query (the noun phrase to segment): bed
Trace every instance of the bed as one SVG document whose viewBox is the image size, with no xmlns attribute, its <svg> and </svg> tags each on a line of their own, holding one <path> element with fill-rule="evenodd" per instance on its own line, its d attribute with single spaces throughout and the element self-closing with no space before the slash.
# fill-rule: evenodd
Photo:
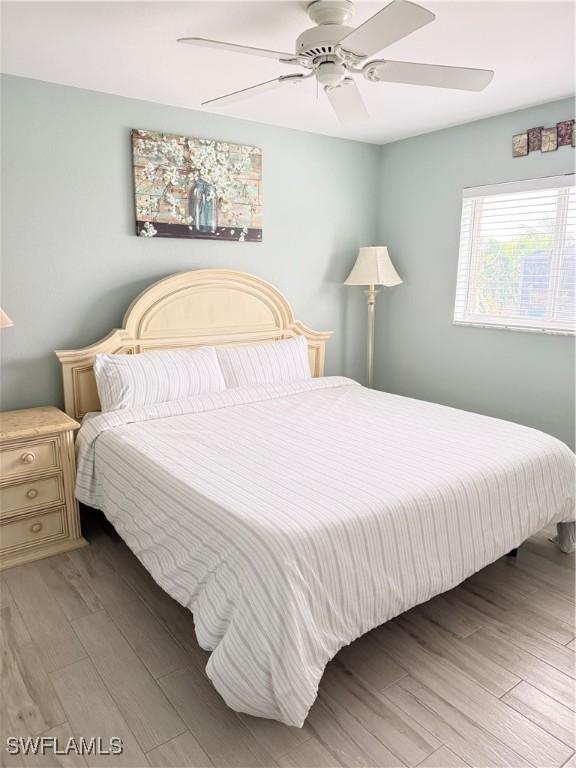
<svg viewBox="0 0 576 768">
<path fill-rule="evenodd" d="M 228 270 L 199 270 L 170 277 L 151 287 L 132 304 L 121 328 L 90 348 L 57 353 L 63 366 L 66 409 L 74 418 L 85 417 L 78 438 L 77 497 L 87 505 L 101 509 L 161 587 L 193 613 L 198 643 L 211 654 L 205 671 L 230 708 L 301 727 L 314 700 L 325 666 L 341 647 L 403 611 L 453 587 L 548 524 L 574 521 L 575 456 L 563 443 L 537 430 L 455 409 L 367 389 L 347 377 L 323 377 L 324 349 L 330 334 L 312 331 L 296 320 L 290 304 L 274 287 L 259 278 Z M 235 388 L 193 398 L 101 414 L 92 369 L 97 352 L 137 354 L 147 350 L 268 341 L 305 336 L 313 379 Z"/>
</svg>

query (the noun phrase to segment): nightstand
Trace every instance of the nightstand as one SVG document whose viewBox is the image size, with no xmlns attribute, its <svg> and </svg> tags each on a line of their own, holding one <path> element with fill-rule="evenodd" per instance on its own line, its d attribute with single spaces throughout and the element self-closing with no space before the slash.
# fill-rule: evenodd
<svg viewBox="0 0 576 768">
<path fill-rule="evenodd" d="M 75 471 L 74 432 L 80 425 L 54 406 L 0 412 L 0 569 L 42 558 L 85 545 L 86 541 L 81 537 L 78 507 L 74 494 Z"/>
</svg>

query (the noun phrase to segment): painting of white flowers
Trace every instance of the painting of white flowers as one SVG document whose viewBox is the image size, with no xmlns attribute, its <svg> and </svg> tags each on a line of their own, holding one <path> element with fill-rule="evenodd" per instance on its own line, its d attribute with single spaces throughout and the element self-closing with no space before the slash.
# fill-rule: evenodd
<svg viewBox="0 0 576 768">
<path fill-rule="evenodd" d="M 144 237 L 196 238 L 239 241 L 262 241 L 261 168 L 262 155 L 260 148 L 220 141 L 139 130 L 132 130 L 132 142 L 137 234 Z"/>
</svg>

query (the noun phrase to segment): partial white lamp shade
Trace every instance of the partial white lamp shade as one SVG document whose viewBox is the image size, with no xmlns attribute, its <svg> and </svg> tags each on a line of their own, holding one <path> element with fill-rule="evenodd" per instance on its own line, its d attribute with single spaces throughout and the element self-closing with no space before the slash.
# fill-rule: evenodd
<svg viewBox="0 0 576 768">
<path fill-rule="evenodd" d="M 4 328 L 13 326 L 14 324 L 10 317 L 0 308 L 0 328 Z"/>
<path fill-rule="evenodd" d="M 397 273 L 390 259 L 387 247 L 383 246 L 369 246 L 360 248 L 356 261 L 353 268 L 345 282 L 346 285 L 381 285 L 389 287 L 401 284 L 402 280 Z"/>
</svg>

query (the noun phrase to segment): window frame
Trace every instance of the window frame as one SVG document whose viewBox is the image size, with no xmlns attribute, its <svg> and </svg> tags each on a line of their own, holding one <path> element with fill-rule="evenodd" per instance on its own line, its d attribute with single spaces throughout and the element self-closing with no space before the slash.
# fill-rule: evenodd
<svg viewBox="0 0 576 768">
<path fill-rule="evenodd" d="M 567 327 L 567 321 L 551 319 L 549 310 L 541 324 L 536 323 L 533 318 L 504 317 L 500 318 L 483 314 L 475 314 L 468 311 L 469 297 L 475 285 L 471 276 L 478 260 L 474 256 L 481 242 L 474 235 L 478 232 L 479 221 L 477 205 L 472 206 L 471 221 L 464 222 L 466 200 L 478 198 L 480 206 L 484 198 L 494 196 L 550 189 L 566 189 L 562 199 L 566 201 L 557 212 L 556 229 L 561 218 L 567 219 L 569 190 L 575 186 L 575 173 L 567 174 L 467 188 L 463 189 L 459 236 L 459 245 L 453 317 L 453 325 L 520 331 L 547 334 L 572 336 L 576 335 L 576 319 L 574 328 Z M 557 293 L 560 270 L 550 268 L 553 285 L 548 292 L 547 301 L 549 307 Z M 561 249 L 557 245 L 566 233 L 565 228 L 560 237 L 555 238 L 555 248 L 551 255 L 553 263 L 560 264 Z"/>
</svg>

